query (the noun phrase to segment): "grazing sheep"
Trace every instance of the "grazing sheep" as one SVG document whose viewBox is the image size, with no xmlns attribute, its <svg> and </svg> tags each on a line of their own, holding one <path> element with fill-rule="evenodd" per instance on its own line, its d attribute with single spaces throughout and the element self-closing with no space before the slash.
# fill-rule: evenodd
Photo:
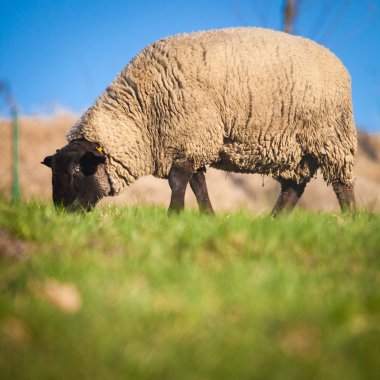
<svg viewBox="0 0 380 380">
<path fill-rule="evenodd" d="M 53 169 L 53 198 L 56 203 L 90 208 L 103 196 L 116 194 L 139 177 L 151 174 L 160 178 L 168 178 L 172 193 L 169 211 L 178 210 L 184 208 L 184 193 L 189 182 L 197 198 L 200 208 L 207 212 L 213 212 L 207 191 L 203 170 L 206 165 L 228 171 L 270 175 L 281 183 L 281 191 L 273 212 L 274 216 L 282 210 L 291 210 L 300 198 L 307 183 L 320 168 L 327 183 L 332 185 L 342 209 L 354 209 L 353 178 L 352 170 L 357 144 L 357 138 L 353 117 L 349 74 L 337 57 L 325 48 L 307 39 L 261 28 L 230 28 L 226 29 L 183 34 L 165 38 L 145 48 L 124 69 L 68 133 L 68 145 L 42 162 Z"/>
</svg>

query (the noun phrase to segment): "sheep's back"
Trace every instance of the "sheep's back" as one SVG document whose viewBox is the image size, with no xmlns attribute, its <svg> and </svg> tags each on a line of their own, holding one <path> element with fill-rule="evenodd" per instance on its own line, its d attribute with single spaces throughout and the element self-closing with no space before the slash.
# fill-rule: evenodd
<svg viewBox="0 0 380 380">
<path fill-rule="evenodd" d="M 318 118 L 320 114 L 330 112 L 335 116 L 337 106 L 345 102 L 344 107 L 351 107 L 349 75 L 339 59 L 327 49 L 309 40 L 270 30 L 257 28 L 231 28 L 227 29 L 173 36 L 159 41 L 145 49 L 131 63 L 135 77 L 140 65 L 143 70 L 142 78 L 146 86 L 152 85 L 165 93 L 169 97 L 181 90 L 184 102 L 189 101 L 198 115 L 206 100 L 218 108 L 222 116 L 226 132 L 230 132 L 232 126 L 266 131 L 270 129 L 293 127 L 302 119 Z"/>
</svg>

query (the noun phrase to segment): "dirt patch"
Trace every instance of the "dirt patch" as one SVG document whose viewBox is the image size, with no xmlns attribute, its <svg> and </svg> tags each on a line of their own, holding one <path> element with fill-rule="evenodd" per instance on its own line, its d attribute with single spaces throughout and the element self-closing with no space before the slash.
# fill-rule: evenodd
<svg viewBox="0 0 380 380">
<path fill-rule="evenodd" d="M 19 239 L 12 237 L 6 229 L 0 228 L 0 259 L 4 258 L 19 259 L 23 257 L 26 253 L 26 243 Z"/>
</svg>

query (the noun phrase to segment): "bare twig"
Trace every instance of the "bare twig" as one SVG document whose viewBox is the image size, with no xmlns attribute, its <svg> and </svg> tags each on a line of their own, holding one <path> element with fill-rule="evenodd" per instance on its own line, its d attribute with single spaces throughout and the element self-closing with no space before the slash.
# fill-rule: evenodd
<svg viewBox="0 0 380 380">
<path fill-rule="evenodd" d="M 296 18 L 297 12 L 296 0 L 285 0 L 284 13 L 284 23 L 283 30 L 287 33 L 292 34 L 294 29 L 293 26 L 295 18 Z"/>
</svg>

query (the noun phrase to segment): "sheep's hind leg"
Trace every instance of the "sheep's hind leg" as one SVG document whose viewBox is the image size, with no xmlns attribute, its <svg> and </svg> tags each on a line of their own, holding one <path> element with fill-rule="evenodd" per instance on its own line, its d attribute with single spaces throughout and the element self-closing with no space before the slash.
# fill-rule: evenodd
<svg viewBox="0 0 380 380">
<path fill-rule="evenodd" d="M 332 182 L 333 189 L 337 197 L 340 206 L 342 211 L 344 212 L 348 211 L 349 212 L 355 212 L 356 206 L 355 207 L 355 202 L 354 191 L 353 186 L 345 184 L 339 180 L 336 180 Z"/>
<path fill-rule="evenodd" d="M 204 171 L 206 170 L 203 168 L 197 170 L 197 172 L 191 177 L 190 181 L 190 185 L 196 197 L 200 211 L 209 214 L 214 214 L 214 212 L 208 193 L 205 176 Z"/>
<path fill-rule="evenodd" d="M 281 188 L 279 196 L 275 205 L 271 213 L 272 216 L 277 216 L 280 212 L 284 211 L 288 212 L 292 211 L 295 206 L 302 195 L 305 189 L 306 183 L 297 184 L 296 182 L 289 180 L 280 180 Z"/>
<path fill-rule="evenodd" d="M 168 214 L 175 213 L 173 212 L 178 212 L 184 209 L 184 199 L 187 186 L 190 180 L 193 175 L 193 172 L 185 168 L 175 165 L 170 168 L 168 179 L 169 185 L 172 191 L 170 205 L 169 204 Z"/>
</svg>

